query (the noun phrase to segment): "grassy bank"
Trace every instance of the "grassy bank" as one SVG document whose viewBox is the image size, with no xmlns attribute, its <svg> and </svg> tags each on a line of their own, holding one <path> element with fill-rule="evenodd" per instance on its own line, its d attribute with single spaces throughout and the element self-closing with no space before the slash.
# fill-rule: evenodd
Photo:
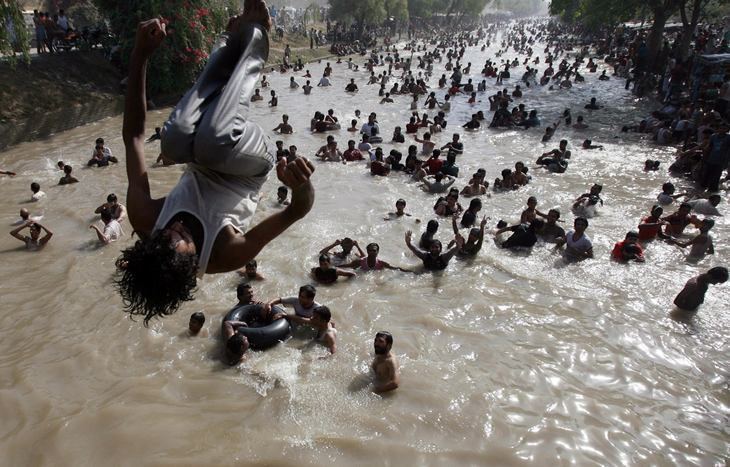
<svg viewBox="0 0 730 467">
<path fill-rule="evenodd" d="M 0 123 L 5 124 L 26 121 L 45 113 L 97 102 L 101 104 L 114 101 L 119 94 L 119 82 L 121 77 L 118 71 L 97 52 L 75 52 L 66 54 L 46 54 L 34 56 L 29 66 L 19 62 L 14 69 L 8 63 L 0 62 Z"/>
</svg>

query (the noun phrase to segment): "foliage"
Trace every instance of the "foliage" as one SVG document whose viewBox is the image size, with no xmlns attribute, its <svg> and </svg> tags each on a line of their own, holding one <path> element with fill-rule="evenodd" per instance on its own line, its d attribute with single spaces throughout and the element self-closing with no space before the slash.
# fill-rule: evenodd
<svg viewBox="0 0 730 467">
<path fill-rule="evenodd" d="M 20 53 L 27 64 L 30 64 L 30 42 L 31 38 L 29 29 L 26 27 L 21 8 L 17 0 L 0 0 L 0 55 L 8 56 L 11 65 L 15 66 L 17 60 L 16 53 Z"/>
<path fill-rule="evenodd" d="M 224 0 L 94 0 L 99 8 L 109 19 L 112 30 L 119 39 L 120 51 L 123 62 L 127 64 L 133 47 L 137 24 L 141 21 L 159 16 L 168 21 L 168 36 L 148 66 L 148 90 L 151 95 L 165 94 L 179 92 L 189 87 L 203 66 L 215 38 L 225 27 L 229 16 L 233 13 L 232 2 Z"/>
<path fill-rule="evenodd" d="M 393 18 L 399 21 L 407 20 L 409 16 L 408 7 L 408 0 L 384 0 L 384 8 L 386 12 L 386 16 L 389 18 Z"/>
<path fill-rule="evenodd" d="M 380 24 L 386 17 L 385 0 L 360 0 L 356 2 L 349 0 L 329 0 L 330 6 L 330 15 L 333 19 L 341 21 L 353 21 L 359 24 Z"/>
<path fill-rule="evenodd" d="M 604 25 L 611 26 L 634 18 L 639 11 L 644 7 L 645 2 L 641 0 L 614 0 L 610 1 L 600 0 L 551 0 L 549 8 L 551 14 L 560 16 L 565 21 L 570 23 L 577 22 L 594 29 Z"/>
<path fill-rule="evenodd" d="M 435 13 L 441 11 L 442 7 L 442 3 L 437 0 L 408 0 L 407 5 L 409 16 L 414 17 L 427 18 L 431 16 Z"/>
</svg>

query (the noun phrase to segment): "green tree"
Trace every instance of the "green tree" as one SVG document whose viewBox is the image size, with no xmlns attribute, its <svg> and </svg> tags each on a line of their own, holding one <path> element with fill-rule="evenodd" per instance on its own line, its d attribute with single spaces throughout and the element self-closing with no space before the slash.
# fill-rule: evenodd
<svg viewBox="0 0 730 467">
<path fill-rule="evenodd" d="M 329 0 L 330 6 L 330 15 L 333 19 L 345 22 L 350 21 L 354 21 L 358 28 L 359 34 L 362 34 L 363 29 L 366 24 L 381 24 L 386 18 L 385 0 L 360 0 L 356 2 L 349 0 Z"/>
<path fill-rule="evenodd" d="M 24 21 L 22 10 L 17 0 L 0 0 L 0 55 L 4 55 L 8 57 L 11 65 L 15 66 L 17 59 L 16 53 L 20 53 L 26 63 L 30 64 L 30 33 Z"/>
<path fill-rule="evenodd" d="M 224 0 L 94 0 L 102 13 L 109 18 L 112 30 L 117 36 L 120 42 L 122 59 L 126 65 L 133 47 L 137 24 L 141 21 L 159 16 L 168 21 L 168 36 L 149 65 L 147 86 L 150 95 L 168 94 L 180 92 L 188 88 L 195 78 L 204 64 L 214 40 L 224 29 L 228 19 L 234 10 L 234 2 Z"/>
<path fill-rule="evenodd" d="M 410 17 L 428 18 L 435 13 L 442 11 L 443 3 L 436 0 L 408 0 L 407 5 L 409 16 Z"/>
<path fill-rule="evenodd" d="M 408 5 L 408 0 L 384 0 L 384 8 L 386 13 L 386 17 L 393 18 L 398 21 L 403 21 L 407 20 L 409 16 Z"/>
</svg>

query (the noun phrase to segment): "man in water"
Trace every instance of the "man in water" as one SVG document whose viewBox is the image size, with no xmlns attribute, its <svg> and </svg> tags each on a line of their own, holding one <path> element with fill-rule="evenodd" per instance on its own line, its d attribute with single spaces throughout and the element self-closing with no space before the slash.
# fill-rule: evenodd
<svg viewBox="0 0 730 467">
<path fill-rule="evenodd" d="M 563 238 L 556 242 L 556 249 L 561 247 L 567 244 L 564 256 L 567 261 L 571 262 L 583 260 L 589 258 L 593 258 L 593 252 L 592 243 L 589 237 L 585 235 L 585 231 L 588 227 L 588 220 L 582 217 L 577 217 L 574 221 L 574 229 L 568 231 Z"/>
<path fill-rule="evenodd" d="M 542 228 L 538 232 L 538 236 L 544 241 L 550 243 L 556 243 L 565 236 L 565 230 L 560 226 L 556 224 L 560 217 L 560 212 L 556 209 L 550 209 L 547 214 L 547 218 Z"/>
<path fill-rule="evenodd" d="M 120 223 L 112 217 L 111 212 L 107 209 L 102 209 L 100 213 L 102 221 L 104 225 L 103 231 L 96 224 L 91 224 L 88 228 L 95 231 L 98 240 L 101 244 L 106 245 L 119 239 L 122 235 L 122 229 Z"/>
<path fill-rule="evenodd" d="M 373 392 L 380 394 L 394 390 L 399 387 L 399 372 L 398 363 L 396 358 L 391 351 L 393 343 L 393 337 L 390 332 L 382 331 L 375 334 L 374 349 L 375 356 L 371 366 L 374 375 L 373 384 Z"/>
<path fill-rule="evenodd" d="M 120 223 L 125 219 L 127 215 L 127 211 L 125 206 L 119 203 L 117 197 L 113 192 L 107 196 L 107 202 L 96 208 L 95 213 L 100 214 L 104 209 L 108 210 L 111 215 L 113 219 Z"/>
<path fill-rule="evenodd" d="M 257 270 L 257 262 L 254 258 L 247 263 L 244 268 L 238 270 L 237 273 L 241 276 L 243 280 L 247 282 L 254 281 L 260 281 L 265 279 Z"/>
<path fill-rule="evenodd" d="M 321 305 L 315 301 L 316 291 L 315 287 L 311 285 L 305 285 L 300 287 L 298 296 L 292 297 L 279 298 L 269 302 L 264 305 L 265 309 L 269 310 L 274 306 L 280 304 L 293 307 L 297 316 L 311 319 L 314 309 Z"/>
<path fill-rule="evenodd" d="M 247 120 L 249 99 L 268 54 L 268 34 L 271 24 L 266 4 L 260 0 L 246 0 L 243 14 L 230 19 L 226 34 L 219 40 L 197 82 L 179 103 L 162 129 L 161 151 L 167 159 L 188 165 L 178 184 L 166 198 L 152 199 L 144 155 L 144 135 L 146 111 L 145 83 L 147 62 L 166 37 L 166 24 L 157 18 L 139 24 L 131 59 L 123 127 L 128 183 L 127 199 L 131 224 L 140 239 L 117 259 L 117 286 L 130 314 L 143 316 L 146 325 L 151 318 L 173 314 L 184 301 L 192 300 L 198 276 L 237 270 L 257 255 L 268 243 L 309 212 L 314 201 L 314 190 L 310 180 L 314 168 L 304 157 L 288 163 L 283 158 L 276 166 L 278 178 L 293 191 L 291 204 L 247 231 L 258 201 L 259 191 L 273 165 L 274 157 L 269 149 L 270 145 L 260 126 Z"/>
<path fill-rule="evenodd" d="M 319 253 L 320 255 L 324 254 L 328 254 L 331 249 L 337 246 L 341 246 L 341 251 L 332 254 L 332 264 L 338 267 L 353 260 L 352 253 L 353 248 L 357 248 L 356 260 L 366 256 L 365 252 L 363 252 L 357 241 L 347 237 L 344 238 L 335 240 L 336 241 L 322 249 Z"/>
<path fill-rule="evenodd" d="M 25 243 L 26 249 L 34 251 L 40 250 L 46 245 L 53 235 L 53 233 L 39 223 L 31 221 L 28 222 L 15 229 L 10 232 L 10 235 Z M 20 232 L 27 227 L 29 230 L 30 236 L 26 236 L 20 235 Z M 41 238 L 40 235 L 43 230 L 47 233 Z"/>
<path fill-rule="evenodd" d="M 310 327 L 317 331 L 314 341 L 319 343 L 326 347 L 332 355 L 336 352 L 336 335 L 337 331 L 331 321 L 331 312 L 327 306 L 316 306 L 312 312 L 312 316 L 308 318 L 290 314 L 286 315 L 286 319 L 293 323 Z"/>
<path fill-rule="evenodd" d="M 685 318 L 692 317 L 703 302 L 707 291 L 710 284 L 721 284 L 727 282 L 728 278 L 728 269 L 724 267 L 714 267 L 704 273 L 690 279 L 685 285 L 681 292 L 674 298 L 674 303 L 680 311 L 680 317 Z"/>
</svg>

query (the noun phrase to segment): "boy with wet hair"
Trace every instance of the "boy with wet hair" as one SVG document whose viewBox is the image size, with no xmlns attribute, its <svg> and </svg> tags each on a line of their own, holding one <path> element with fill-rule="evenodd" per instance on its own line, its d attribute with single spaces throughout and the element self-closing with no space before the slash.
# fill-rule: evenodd
<svg viewBox="0 0 730 467">
<path fill-rule="evenodd" d="M 203 312 L 196 312 L 190 315 L 188 330 L 190 336 L 198 336 L 203 328 L 205 321 L 205 316 Z"/>
<path fill-rule="evenodd" d="M 317 331 L 314 341 L 319 343 L 326 347 L 332 355 L 336 352 L 336 330 L 331 320 L 331 312 L 329 308 L 325 306 L 316 306 L 312 312 L 312 316 L 308 318 L 290 314 L 285 317 L 289 321 L 297 324 L 309 326 Z"/>
<path fill-rule="evenodd" d="M 237 271 L 242 277 L 246 282 L 251 281 L 260 281 L 266 279 L 261 274 L 257 272 L 257 261 L 254 259 L 252 259 L 241 269 Z"/>
<path fill-rule="evenodd" d="M 404 216 L 410 217 L 411 215 L 410 213 L 406 213 L 404 210 L 406 206 L 406 201 L 402 198 L 397 200 L 395 204 L 396 210 L 395 212 L 389 212 L 387 216 L 382 219 L 386 221 L 400 218 Z"/>
</svg>

